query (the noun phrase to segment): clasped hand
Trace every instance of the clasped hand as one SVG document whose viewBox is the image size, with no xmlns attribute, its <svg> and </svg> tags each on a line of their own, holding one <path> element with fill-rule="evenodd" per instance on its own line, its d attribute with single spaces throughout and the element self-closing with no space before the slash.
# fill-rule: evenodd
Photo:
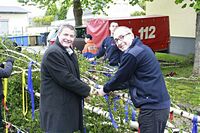
<svg viewBox="0 0 200 133">
<path fill-rule="evenodd" d="M 99 89 L 97 89 L 98 94 L 101 96 L 107 95 L 106 94 L 103 89 L 103 86 L 101 85 L 98 86 Z"/>
</svg>

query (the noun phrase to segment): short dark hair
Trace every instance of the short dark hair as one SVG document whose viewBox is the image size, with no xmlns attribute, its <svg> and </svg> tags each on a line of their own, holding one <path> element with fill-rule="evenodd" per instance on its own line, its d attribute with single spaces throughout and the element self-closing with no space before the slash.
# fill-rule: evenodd
<svg viewBox="0 0 200 133">
<path fill-rule="evenodd" d="M 75 26 L 73 26 L 69 24 L 63 24 L 59 27 L 58 32 L 59 35 L 65 27 L 66 28 L 67 28 L 74 31 L 76 36 L 76 31 L 74 27 Z"/>
<path fill-rule="evenodd" d="M 92 35 L 88 34 L 86 34 L 85 37 L 86 38 L 90 39 L 91 41 L 92 39 Z"/>
</svg>

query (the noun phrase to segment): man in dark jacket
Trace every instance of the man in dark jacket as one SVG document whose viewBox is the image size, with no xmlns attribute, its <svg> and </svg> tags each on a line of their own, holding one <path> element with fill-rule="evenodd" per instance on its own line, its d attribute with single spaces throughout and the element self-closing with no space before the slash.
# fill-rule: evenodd
<svg viewBox="0 0 200 133">
<path fill-rule="evenodd" d="M 103 41 L 98 51 L 95 56 L 98 58 L 102 57 L 103 56 L 104 56 L 104 60 L 108 59 L 109 65 L 114 66 L 118 66 L 118 65 L 120 61 L 120 57 L 122 52 L 119 50 L 115 44 L 113 37 L 114 30 L 118 27 L 118 23 L 114 22 L 113 21 L 110 25 L 109 29 L 110 31 L 110 36 L 106 37 Z"/>
<path fill-rule="evenodd" d="M 139 38 L 135 37 L 131 30 L 127 27 L 121 26 L 116 29 L 114 33 L 114 37 L 116 44 L 121 51 L 123 51 L 123 54 L 121 58 L 121 62 L 118 70 L 113 78 L 104 85 L 99 91 L 99 95 L 105 95 L 105 93 L 109 93 L 111 91 L 119 90 L 124 88 L 120 88 L 123 84 L 129 82 L 129 92 L 133 103 L 135 107 L 140 108 L 140 111 L 138 119 L 140 131 L 142 133 L 164 133 L 164 131 L 168 117 L 170 108 L 170 99 L 165 83 L 160 67 L 159 63 L 156 58 L 152 50 L 147 46 L 143 44 Z"/>
<path fill-rule="evenodd" d="M 2 78 L 8 78 L 11 74 L 13 67 L 14 59 L 12 58 L 8 58 L 5 65 L 2 63 L 0 65 L 0 103 L 2 103 L 2 100 L 4 96 L 3 95 L 3 91 Z M 1 104 L 0 106 L 0 132 L 4 133 L 3 132 L 3 126 L 2 121 L 1 108 Z"/>
<path fill-rule="evenodd" d="M 46 51 L 43 57 L 41 65 L 41 88 L 40 95 L 41 93 L 40 102 L 40 123 L 41 127 L 45 132 L 52 133 L 72 133 L 76 131 L 83 131 L 83 123 L 82 104 L 82 100 L 89 95 L 90 87 L 86 84 L 80 80 L 80 75 L 78 63 L 77 58 L 72 48 L 72 44 L 75 38 L 75 30 L 73 26 L 66 24 L 68 25 L 63 25 L 59 28 L 58 35 L 55 45 L 51 45 Z"/>
</svg>

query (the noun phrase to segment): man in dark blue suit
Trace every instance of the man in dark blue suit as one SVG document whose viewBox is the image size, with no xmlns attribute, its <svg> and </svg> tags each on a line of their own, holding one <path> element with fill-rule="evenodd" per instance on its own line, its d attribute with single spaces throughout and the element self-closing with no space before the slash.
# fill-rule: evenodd
<svg viewBox="0 0 200 133">
<path fill-rule="evenodd" d="M 103 56 L 104 56 L 104 60 L 108 60 L 109 64 L 109 65 L 114 66 L 118 66 L 120 62 L 120 57 L 122 52 L 119 50 L 115 44 L 115 42 L 113 38 L 113 34 L 115 29 L 118 27 L 118 23 L 114 22 L 113 21 L 110 25 L 109 29 L 110 31 L 110 36 L 106 37 L 103 41 L 96 55 L 94 55 L 98 58 L 102 57 Z"/>
<path fill-rule="evenodd" d="M 138 119 L 140 131 L 140 133 L 163 133 L 168 119 L 170 108 L 170 99 L 160 67 L 159 63 L 156 58 L 152 50 L 148 46 L 143 44 L 139 38 L 134 36 L 130 28 L 123 26 L 116 28 L 114 34 L 114 38 L 117 46 L 123 53 L 121 59 L 120 65 L 118 71 L 114 74 L 116 75 L 102 87 L 102 85 L 98 91 L 100 95 L 104 95 L 112 91 L 120 90 L 125 88 L 129 88 L 129 92 L 133 103 L 136 108 L 140 108 Z"/>
</svg>

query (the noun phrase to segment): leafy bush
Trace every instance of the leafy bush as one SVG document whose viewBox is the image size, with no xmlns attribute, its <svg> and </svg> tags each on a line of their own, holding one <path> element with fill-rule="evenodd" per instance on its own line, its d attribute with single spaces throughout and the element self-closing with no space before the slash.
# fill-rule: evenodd
<svg viewBox="0 0 200 133">
<path fill-rule="evenodd" d="M 48 25 L 50 25 L 53 20 L 54 22 L 54 16 L 52 15 L 48 16 L 45 16 L 41 18 L 42 17 L 37 17 L 33 18 L 33 22 L 36 23 L 37 26 Z"/>
</svg>

